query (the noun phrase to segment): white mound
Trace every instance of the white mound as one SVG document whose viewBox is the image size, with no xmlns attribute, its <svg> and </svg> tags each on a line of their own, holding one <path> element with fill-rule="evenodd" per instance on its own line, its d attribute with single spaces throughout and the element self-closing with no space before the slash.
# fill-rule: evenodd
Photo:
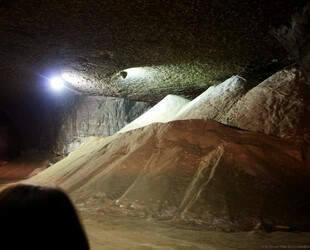
<svg viewBox="0 0 310 250">
<path fill-rule="evenodd" d="M 310 89 L 307 85 L 300 71 L 295 66 L 290 66 L 276 73 L 246 93 L 229 111 L 220 121 L 225 124 L 248 130 L 270 134 L 282 137 L 293 136 L 303 136 L 310 133 Z"/>
<path fill-rule="evenodd" d="M 248 82 L 243 78 L 239 76 L 233 76 L 222 83 L 216 86 L 211 86 L 204 92 L 188 104 L 181 109 L 175 117 L 174 120 L 199 119 L 210 119 L 219 121 L 222 116 L 228 112 L 231 108 L 247 91 L 253 87 L 252 83 Z"/>
<path fill-rule="evenodd" d="M 183 106 L 190 102 L 191 101 L 187 99 L 179 96 L 173 95 L 167 95 L 167 96 L 154 106 L 142 115 L 127 125 L 119 131 L 119 133 L 123 133 L 127 131 L 142 127 L 156 122 L 166 122 L 171 121 Z"/>
</svg>

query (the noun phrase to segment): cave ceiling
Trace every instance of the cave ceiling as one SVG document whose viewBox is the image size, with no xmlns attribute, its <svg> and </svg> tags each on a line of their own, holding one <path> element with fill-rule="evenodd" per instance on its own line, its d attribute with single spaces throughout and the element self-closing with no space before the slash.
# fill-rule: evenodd
<svg viewBox="0 0 310 250">
<path fill-rule="evenodd" d="M 195 0 L 181 1 L 173 0 L 136 0 L 132 1 L 126 0 L 52 0 L 48 1 L 34 0 L 0 0 L 0 65 L 1 103 L 17 100 L 26 96 L 46 92 L 48 79 L 54 75 L 61 74 L 71 88 L 86 94 L 127 97 L 133 100 L 156 102 L 168 94 L 176 94 L 191 98 L 196 96 L 210 86 L 237 74 L 254 80 L 260 81 L 292 62 L 285 51 L 271 33 L 271 29 L 290 22 L 292 14 L 303 7 L 304 1 L 261 0 L 263 1 L 209 0 L 201 1 Z"/>
</svg>

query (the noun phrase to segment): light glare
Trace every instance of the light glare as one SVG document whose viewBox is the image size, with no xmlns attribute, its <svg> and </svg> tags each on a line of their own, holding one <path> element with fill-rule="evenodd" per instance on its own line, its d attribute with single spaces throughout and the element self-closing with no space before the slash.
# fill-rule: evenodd
<svg viewBox="0 0 310 250">
<path fill-rule="evenodd" d="M 136 68 L 131 68 L 124 70 L 124 71 L 128 73 L 129 76 L 137 76 L 141 75 L 140 76 L 144 74 L 146 72 L 144 72 L 145 70 L 141 67 L 134 67 Z"/>
<path fill-rule="evenodd" d="M 54 77 L 56 78 L 52 78 L 50 81 L 51 83 L 51 87 L 56 90 L 61 90 L 59 89 L 63 88 L 64 84 L 63 80 L 59 77 Z"/>
</svg>

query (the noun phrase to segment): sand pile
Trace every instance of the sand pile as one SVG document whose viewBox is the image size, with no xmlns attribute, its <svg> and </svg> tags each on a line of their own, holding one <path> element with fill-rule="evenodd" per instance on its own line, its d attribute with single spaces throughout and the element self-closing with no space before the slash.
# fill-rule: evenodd
<svg viewBox="0 0 310 250">
<path fill-rule="evenodd" d="M 191 101 L 187 99 L 179 96 L 173 95 L 168 95 L 157 104 L 142 115 L 123 128 L 119 131 L 121 133 L 148 125 L 152 123 L 159 122 L 166 122 L 171 121 L 180 110 L 183 106 L 190 102 Z"/>
<path fill-rule="evenodd" d="M 37 153 L 32 153 L 34 154 L 28 154 L 18 157 L 13 160 L 10 161 L 6 164 L 0 167 L 0 184 L 7 183 L 24 179 L 26 179 L 37 174 L 38 173 L 48 168 L 50 165 L 49 161 L 47 160 L 47 156 L 41 155 Z"/>
<path fill-rule="evenodd" d="M 266 134 L 271 134 L 283 137 L 292 136 L 292 135 L 303 136 L 310 132 L 310 89 L 306 84 L 304 79 L 299 71 L 293 65 L 278 72 L 261 83 L 256 87 L 252 89 L 238 101 L 222 119 L 221 122 L 247 130 L 262 132 Z"/>
<path fill-rule="evenodd" d="M 121 133 L 157 122 L 168 122 L 174 120 L 199 119 L 210 119 L 219 121 L 244 94 L 252 88 L 253 88 L 255 84 L 247 81 L 243 78 L 238 76 L 233 76 L 217 86 L 211 86 L 203 93 L 192 101 L 182 97 L 174 95 L 168 95 L 151 109 L 119 131 Z"/>
<path fill-rule="evenodd" d="M 181 97 L 169 95 L 150 110 L 125 127 L 119 132 L 124 132 L 156 122 L 166 122 L 174 120 L 201 119 L 208 119 L 215 120 L 224 124 L 247 130 L 265 133 L 283 137 L 295 136 L 310 137 L 310 90 L 300 72 L 295 66 L 291 66 L 278 72 L 255 87 L 256 83 L 249 82 L 238 76 L 233 76 L 217 86 L 212 86 L 194 100 L 190 101 Z"/>
<path fill-rule="evenodd" d="M 310 195 L 310 157 L 307 133 L 310 127 L 309 110 L 310 92 L 299 72 L 293 66 L 279 72 L 255 87 L 236 75 L 217 86 L 212 87 L 191 102 L 181 97 L 169 95 L 147 112 L 114 135 L 106 138 L 91 137 L 79 148 L 66 158 L 27 181 L 31 183 L 59 185 L 68 191 L 80 210 L 98 215 L 103 214 L 119 214 L 146 218 L 151 217 L 179 222 L 187 222 L 211 229 L 238 230 L 249 230 L 259 225 L 269 229 L 280 227 L 296 230 L 310 230 Z M 258 132 L 242 131 L 207 119 L 214 119 L 233 126 Z M 284 138 L 275 137 L 256 132 L 276 135 Z M 191 120 L 198 117 L 204 120 Z"/>
<path fill-rule="evenodd" d="M 218 85 L 209 87 L 206 91 L 186 105 L 182 108 L 174 118 L 174 120 L 199 119 L 210 119 L 218 121 L 225 115 L 242 96 L 248 91 L 253 88 L 255 84 L 247 81 L 243 78 L 239 76 L 233 76 L 222 83 Z"/>
<path fill-rule="evenodd" d="M 192 223 L 212 229 L 237 230 L 248 230 L 260 223 L 266 227 L 274 228 L 280 225 L 299 230 L 310 229 L 310 216 L 308 212 L 310 208 L 309 192 L 310 168 L 309 146 L 303 140 L 284 139 L 230 128 L 214 121 L 194 120 L 187 120 L 155 124 L 102 139 L 91 137 L 78 149 L 63 160 L 26 181 L 31 183 L 60 185 L 67 191 L 81 210 L 98 215 L 103 214 L 120 214 L 146 218 L 151 217 Z"/>
<path fill-rule="evenodd" d="M 255 131 L 282 137 L 295 136 L 303 136 L 310 133 L 310 90 L 300 72 L 295 66 L 291 66 L 278 72 L 255 87 L 252 83 L 246 81 L 242 78 L 235 76 L 216 86 L 211 87 L 202 94 L 181 109 L 179 113 L 175 116 L 174 120 L 185 119 L 210 119 L 218 121 L 224 124 L 252 131 Z"/>
</svg>

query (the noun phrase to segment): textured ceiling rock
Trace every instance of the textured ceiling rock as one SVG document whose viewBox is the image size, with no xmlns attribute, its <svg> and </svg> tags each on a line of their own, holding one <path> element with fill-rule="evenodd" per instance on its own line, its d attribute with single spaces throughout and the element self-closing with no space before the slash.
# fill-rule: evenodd
<svg viewBox="0 0 310 250">
<path fill-rule="evenodd" d="M 105 1 L 89 0 L 44 1 L 36 0 L 2 0 L 0 6 L 0 69 L 1 101 L 4 102 L 12 97 L 24 96 L 27 92 L 31 94 L 46 90 L 47 78 L 56 73 L 71 74 L 71 86 L 89 94 L 101 94 L 115 96 L 127 96 L 133 99 L 142 99 L 146 101 L 157 102 L 168 94 L 177 94 L 190 97 L 197 96 L 212 84 L 221 82 L 231 76 L 237 74 L 261 80 L 289 63 L 286 52 L 269 32 L 271 28 L 289 22 L 292 14 L 303 6 L 304 1 L 243 1 L 231 0 L 226 2 L 218 1 L 141 1 L 109 0 Z M 137 67 L 146 67 L 154 77 L 147 76 L 133 80 L 133 85 L 127 84 L 120 71 Z"/>
<path fill-rule="evenodd" d="M 8 117 L 12 120 L 11 124 L 3 124 L 3 117 L 0 112 L 0 164 L 2 159 L 7 160 L 4 156 L 8 153 L 8 149 L 15 149 L 16 152 L 27 152 L 34 149 L 48 157 L 53 162 L 63 159 L 69 153 L 76 149 L 88 136 L 106 137 L 112 135 L 141 115 L 151 107 L 149 103 L 132 101 L 127 99 L 114 97 L 98 96 L 71 95 L 62 93 L 64 95 L 58 95 L 48 99 L 40 96 L 38 99 L 33 98 L 11 108 L 7 108 Z M 16 135 L 18 130 L 18 137 L 14 140 L 14 131 Z M 17 141 L 12 145 L 7 145 L 9 141 L 11 143 Z M 16 143 L 18 147 L 13 147 Z M 13 131 L 13 123 L 15 126 Z"/>
<path fill-rule="evenodd" d="M 53 145 L 55 150 L 59 156 L 63 157 L 77 148 L 90 136 L 105 137 L 112 135 L 129 123 L 138 117 L 150 108 L 149 103 L 139 102 L 134 102 L 127 99 L 101 96 L 87 96 L 83 97 L 75 98 L 71 105 L 67 102 L 66 107 L 58 111 L 62 116 L 61 128 L 58 134 L 56 142 L 57 145 Z"/>
</svg>

